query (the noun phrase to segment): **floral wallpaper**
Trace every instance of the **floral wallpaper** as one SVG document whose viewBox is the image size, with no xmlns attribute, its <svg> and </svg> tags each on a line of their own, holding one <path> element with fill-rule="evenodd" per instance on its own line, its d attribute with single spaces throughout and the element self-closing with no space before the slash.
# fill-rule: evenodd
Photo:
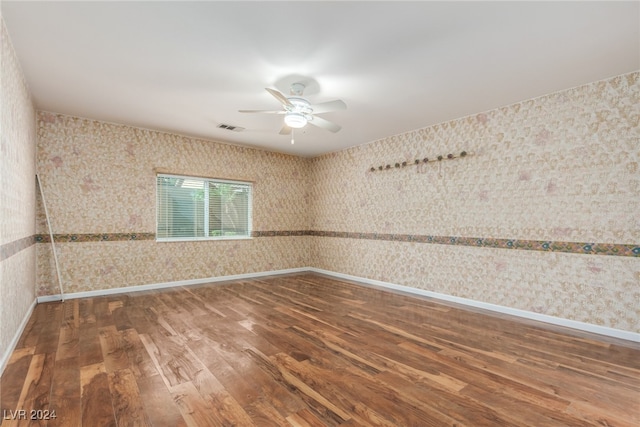
<svg viewBox="0 0 640 427">
<path fill-rule="evenodd" d="M 313 235 L 311 261 L 314 267 L 525 310 L 640 333 L 640 169 L 640 73 L 635 72 L 402 134 L 311 160 L 310 222 Z M 468 155 L 450 160 L 422 162 L 426 158 L 464 152 Z"/>
<path fill-rule="evenodd" d="M 65 293 L 301 267 L 313 267 L 633 332 L 640 332 L 640 223 L 636 216 L 640 206 L 640 126 L 640 73 L 635 72 L 410 132 L 311 159 L 303 158 L 47 112 L 37 113 L 38 146 L 37 161 L 49 207 Z M 158 172 L 254 181 L 254 232 L 251 240 L 167 243 L 155 242 L 155 176 Z M 37 225 L 38 253 L 37 291 L 39 295 L 57 294 L 47 227 L 39 204 Z"/>
<path fill-rule="evenodd" d="M 36 262 L 35 229 L 35 153 L 36 149 L 35 114 L 28 87 L 17 59 L 3 20 L 0 17 L 0 36 L 1 40 L 0 65 L 0 125 L 1 131 L 0 154 L 0 370 L 4 366 L 11 343 L 31 305 L 35 299 L 35 268 Z"/>
<path fill-rule="evenodd" d="M 161 132 L 41 111 L 37 113 L 38 145 L 37 159 L 57 250 L 63 289 L 66 293 L 303 267 L 308 265 L 308 239 L 289 234 L 289 230 L 308 230 L 309 160 L 292 156 Z M 253 182 L 253 226 L 255 238 L 248 240 L 192 242 L 155 242 L 156 173 L 212 177 Z M 58 286 L 44 209 L 38 200 L 38 262 L 37 295 L 59 294 Z"/>
</svg>

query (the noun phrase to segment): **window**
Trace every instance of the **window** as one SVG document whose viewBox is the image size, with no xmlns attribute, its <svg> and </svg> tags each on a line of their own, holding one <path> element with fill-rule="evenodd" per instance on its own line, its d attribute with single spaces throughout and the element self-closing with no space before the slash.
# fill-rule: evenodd
<svg viewBox="0 0 640 427">
<path fill-rule="evenodd" d="M 226 239 L 249 238 L 251 234 L 252 211 L 251 213 L 252 183 L 181 176 L 158 174 L 157 179 L 157 240 L 162 241 L 195 240 Z"/>
</svg>

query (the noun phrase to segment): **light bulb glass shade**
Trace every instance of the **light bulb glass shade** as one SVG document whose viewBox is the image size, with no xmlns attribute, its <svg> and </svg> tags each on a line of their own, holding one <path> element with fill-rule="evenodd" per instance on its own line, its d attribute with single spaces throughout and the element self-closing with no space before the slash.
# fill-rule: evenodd
<svg viewBox="0 0 640 427">
<path fill-rule="evenodd" d="M 303 114 L 292 112 L 285 114 L 284 121 L 286 125 L 292 128 L 300 128 L 304 127 L 307 123 L 307 119 Z"/>
</svg>

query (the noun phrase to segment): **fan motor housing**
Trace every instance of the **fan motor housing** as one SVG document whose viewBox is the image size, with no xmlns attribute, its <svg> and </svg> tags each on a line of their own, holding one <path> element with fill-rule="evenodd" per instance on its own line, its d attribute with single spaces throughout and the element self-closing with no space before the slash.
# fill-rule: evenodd
<svg viewBox="0 0 640 427">
<path fill-rule="evenodd" d="M 288 97 L 289 102 L 294 106 L 288 108 L 288 112 L 293 112 L 305 115 L 305 116 L 313 114 L 313 110 L 310 103 L 306 99 L 299 97 Z"/>
</svg>

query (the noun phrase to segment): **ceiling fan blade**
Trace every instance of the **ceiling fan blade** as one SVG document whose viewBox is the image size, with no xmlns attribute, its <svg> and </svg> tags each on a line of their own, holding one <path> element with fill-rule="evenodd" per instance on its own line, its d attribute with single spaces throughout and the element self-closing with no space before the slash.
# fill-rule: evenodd
<svg viewBox="0 0 640 427">
<path fill-rule="evenodd" d="M 341 126 L 320 117 L 314 115 L 312 118 L 308 123 L 321 128 L 324 129 L 328 130 L 332 132 L 338 132 L 341 128 Z"/>
<path fill-rule="evenodd" d="M 285 114 L 285 111 L 283 110 L 238 110 L 239 112 L 244 113 L 258 113 L 277 114 Z"/>
<path fill-rule="evenodd" d="M 291 134 L 292 130 L 293 129 L 285 124 L 280 131 L 279 134 L 283 135 L 287 135 Z"/>
<path fill-rule="evenodd" d="M 335 101 L 330 101 L 317 104 L 311 105 L 314 114 L 329 112 L 336 111 L 346 110 L 347 106 L 342 100 L 333 100 Z"/>
<path fill-rule="evenodd" d="M 293 105 L 287 98 L 287 97 L 280 92 L 274 89 L 266 88 L 265 88 L 270 94 L 280 101 L 283 105 L 292 107 Z"/>
</svg>

